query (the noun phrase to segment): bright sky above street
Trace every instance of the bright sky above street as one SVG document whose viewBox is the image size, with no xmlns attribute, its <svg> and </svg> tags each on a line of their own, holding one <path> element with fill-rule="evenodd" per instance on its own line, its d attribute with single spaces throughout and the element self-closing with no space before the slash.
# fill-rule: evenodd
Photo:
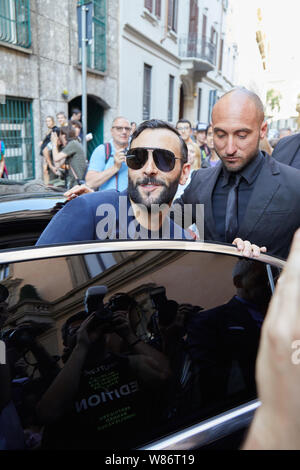
<svg viewBox="0 0 300 470">
<path fill-rule="evenodd" d="M 277 86 L 289 90 L 289 94 L 282 98 L 290 103 L 283 103 L 283 109 L 289 105 L 295 108 L 294 102 L 298 93 L 300 93 L 300 50 L 299 46 L 300 34 L 299 22 L 300 16 L 300 0 L 287 0 L 283 2 L 279 0 L 231 0 L 234 9 L 233 24 L 233 31 L 239 47 L 238 84 L 254 88 L 263 95 L 268 88 Z M 267 63 L 268 71 L 263 71 L 256 40 L 256 32 L 259 27 L 266 36 L 266 43 L 268 55 Z M 259 7 L 262 13 L 262 21 L 259 25 L 257 13 Z"/>
</svg>

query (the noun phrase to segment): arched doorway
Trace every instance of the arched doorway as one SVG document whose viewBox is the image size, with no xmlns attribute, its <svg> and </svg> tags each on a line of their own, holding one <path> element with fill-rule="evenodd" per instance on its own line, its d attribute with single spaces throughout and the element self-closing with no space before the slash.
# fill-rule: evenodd
<svg viewBox="0 0 300 470">
<path fill-rule="evenodd" d="M 93 139 L 89 141 L 87 146 L 88 160 L 96 147 L 103 143 L 103 125 L 104 111 L 109 108 L 108 104 L 100 98 L 96 96 L 92 95 L 87 95 L 87 133 L 93 133 Z M 81 96 L 77 96 L 70 101 L 68 105 L 69 116 L 71 116 L 73 108 L 77 108 L 81 109 Z"/>
</svg>

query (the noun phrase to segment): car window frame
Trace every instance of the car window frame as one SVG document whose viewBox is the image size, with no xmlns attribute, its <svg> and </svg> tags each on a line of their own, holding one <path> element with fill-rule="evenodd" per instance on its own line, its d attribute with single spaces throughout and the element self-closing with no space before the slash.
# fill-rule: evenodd
<svg viewBox="0 0 300 470">
<path fill-rule="evenodd" d="M 165 240 L 127 240 L 117 241 L 89 242 L 61 244 L 45 246 L 8 249 L 0 251 L 0 264 L 5 264 L 76 255 L 83 255 L 95 253 L 142 251 L 172 251 L 212 253 L 231 256 L 238 258 L 245 258 L 234 246 L 214 243 L 187 241 Z M 170 434 L 149 444 L 138 447 L 142 450 L 180 450 L 197 448 L 205 446 L 229 435 L 234 432 L 248 427 L 253 417 L 255 411 L 260 405 L 259 400 L 253 400 L 208 419 L 200 421 L 196 424 Z M 271 288 L 273 291 L 274 283 L 270 266 L 282 269 L 285 264 L 284 260 L 262 253 L 256 260 L 264 263 L 267 268 Z"/>
</svg>

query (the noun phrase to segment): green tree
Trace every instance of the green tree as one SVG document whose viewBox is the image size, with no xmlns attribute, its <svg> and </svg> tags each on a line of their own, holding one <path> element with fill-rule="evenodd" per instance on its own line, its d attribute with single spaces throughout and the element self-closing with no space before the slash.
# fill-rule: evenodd
<svg viewBox="0 0 300 470">
<path fill-rule="evenodd" d="M 280 110 L 280 102 L 282 98 L 282 96 L 280 92 L 273 89 L 271 89 L 267 91 L 266 98 L 266 102 L 267 104 L 270 108 L 272 112 L 276 111 L 279 112 Z"/>
</svg>

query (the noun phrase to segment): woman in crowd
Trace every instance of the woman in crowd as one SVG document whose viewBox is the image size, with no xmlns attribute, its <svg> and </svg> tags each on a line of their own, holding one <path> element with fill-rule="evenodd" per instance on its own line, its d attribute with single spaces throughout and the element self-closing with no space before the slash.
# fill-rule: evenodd
<svg viewBox="0 0 300 470">
<path fill-rule="evenodd" d="M 181 196 L 185 189 L 189 184 L 191 180 L 191 176 L 194 170 L 196 170 L 200 168 L 201 157 L 200 150 L 197 144 L 193 143 L 189 143 L 187 144 L 188 152 L 188 162 L 191 166 L 191 170 L 188 178 L 185 184 L 183 185 L 179 185 L 175 197 L 175 199 Z"/>
<path fill-rule="evenodd" d="M 53 159 L 56 167 L 58 168 L 64 166 L 67 172 L 66 183 L 67 189 L 71 189 L 74 185 L 83 183 L 86 171 L 87 163 L 82 144 L 77 139 L 75 130 L 70 126 L 60 128 L 59 139 L 55 133 L 51 133 L 51 142 L 53 146 Z M 62 146 L 63 149 L 59 150 L 59 142 Z"/>
<path fill-rule="evenodd" d="M 213 137 L 213 129 L 211 125 L 209 125 L 207 129 L 207 144 L 210 150 L 210 154 L 202 163 L 201 168 L 206 168 L 213 167 L 219 164 L 220 160 L 214 148 Z"/>
<path fill-rule="evenodd" d="M 47 131 L 45 136 L 43 140 L 40 144 L 41 148 L 40 149 L 40 155 L 44 157 L 43 169 L 43 173 L 44 179 L 45 184 L 49 184 L 49 181 L 56 178 L 57 171 L 53 162 L 52 156 L 51 145 L 51 132 L 58 132 L 59 128 L 55 124 L 54 118 L 51 116 L 47 116 L 46 119 Z"/>
</svg>

